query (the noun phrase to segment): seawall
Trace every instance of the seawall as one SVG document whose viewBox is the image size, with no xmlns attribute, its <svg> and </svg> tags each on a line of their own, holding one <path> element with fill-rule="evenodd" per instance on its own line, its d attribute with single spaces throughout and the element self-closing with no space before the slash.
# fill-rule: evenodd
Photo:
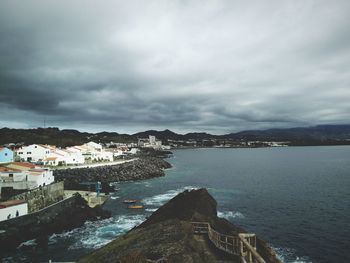
<svg viewBox="0 0 350 263">
<path fill-rule="evenodd" d="M 11 197 L 10 199 L 15 200 L 13 199 L 22 200 L 26 200 L 28 204 L 28 213 L 32 213 L 44 208 L 50 205 L 58 202 L 64 199 L 64 182 L 58 182 L 52 184 L 34 189 L 30 191 L 19 194 Z"/>
</svg>

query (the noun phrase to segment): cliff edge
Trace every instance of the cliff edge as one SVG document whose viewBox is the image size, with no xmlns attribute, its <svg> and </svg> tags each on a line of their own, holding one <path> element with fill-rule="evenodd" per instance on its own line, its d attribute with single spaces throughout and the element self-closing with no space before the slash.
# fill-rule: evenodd
<svg viewBox="0 0 350 263">
<path fill-rule="evenodd" d="M 78 262 L 120 262 L 124 263 L 139 262 L 203 262 L 240 262 L 238 257 L 227 253 L 220 250 L 208 239 L 208 235 L 196 235 L 194 234 L 191 222 L 195 221 L 204 222 L 208 222 L 212 228 L 219 232 L 231 235 L 235 235 L 247 232 L 242 229 L 234 225 L 225 219 L 217 217 L 217 201 L 210 195 L 206 189 L 197 189 L 199 190 L 186 191 L 179 194 L 157 210 L 144 222 L 119 238 L 89 255 L 83 258 Z M 276 263 L 280 263 L 274 252 L 266 242 L 258 237 L 256 243 L 258 253 L 263 257 L 266 262 Z"/>
</svg>

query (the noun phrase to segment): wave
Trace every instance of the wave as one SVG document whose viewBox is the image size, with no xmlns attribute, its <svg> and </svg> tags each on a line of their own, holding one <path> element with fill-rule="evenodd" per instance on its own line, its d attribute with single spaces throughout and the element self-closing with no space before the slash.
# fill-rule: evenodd
<svg viewBox="0 0 350 263">
<path fill-rule="evenodd" d="M 282 262 L 287 263 L 312 263 L 312 261 L 306 256 L 304 256 L 300 257 L 296 255 L 296 251 L 294 249 L 288 248 L 281 248 L 275 247 L 273 246 L 274 251 L 276 252 L 277 256 Z"/>
<path fill-rule="evenodd" d="M 32 246 L 36 246 L 37 244 L 35 239 L 31 239 L 33 240 L 28 240 L 22 243 L 17 247 L 19 248 Z"/>
<path fill-rule="evenodd" d="M 222 212 L 218 211 L 217 213 L 218 217 L 220 217 L 224 218 L 228 220 L 230 219 L 237 218 L 242 219 L 246 217 L 240 212 L 236 211 L 226 211 Z"/>
<path fill-rule="evenodd" d="M 156 195 L 151 197 L 145 198 L 141 201 L 143 204 L 148 205 L 159 207 L 174 197 L 178 194 L 186 190 L 198 189 L 200 187 L 188 186 L 184 186 L 186 187 L 176 189 L 174 190 L 170 190 L 163 194 Z"/>
<path fill-rule="evenodd" d="M 107 244 L 112 241 L 117 237 L 123 234 L 135 226 L 141 224 L 145 219 L 145 215 L 119 215 L 121 216 L 113 217 L 108 219 L 92 222 L 86 222 L 83 227 L 74 229 L 60 234 L 56 234 L 52 235 L 49 239 L 49 243 L 52 244 L 66 240 L 66 241 L 70 241 L 71 245 L 67 248 L 70 250 L 79 249 L 97 249 Z"/>
<path fill-rule="evenodd" d="M 150 212 L 154 212 L 158 209 L 156 208 L 148 208 L 146 209 L 145 210 L 145 211 Z"/>
</svg>

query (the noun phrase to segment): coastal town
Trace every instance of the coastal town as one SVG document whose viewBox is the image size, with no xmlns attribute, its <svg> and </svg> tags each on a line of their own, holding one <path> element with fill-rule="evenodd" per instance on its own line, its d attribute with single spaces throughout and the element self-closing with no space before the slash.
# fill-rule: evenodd
<svg viewBox="0 0 350 263">
<path fill-rule="evenodd" d="M 124 163 L 137 161 L 140 162 L 137 156 L 141 149 L 145 149 L 160 150 L 164 149 L 161 142 L 153 136 L 140 139 L 138 144 L 115 144 L 113 148 L 91 141 L 81 145 L 77 145 L 63 148 L 52 145 L 37 144 L 25 145 L 17 148 L 14 144 L 9 143 L 6 147 L 0 147 L 0 194 L 1 198 L 0 207 L 0 221 L 4 221 L 34 213 L 63 200 L 73 194 L 75 190 L 83 190 L 69 187 L 69 181 L 64 178 L 67 171 L 84 169 L 93 172 L 94 169 L 102 169 L 107 166 L 117 166 L 119 170 Z M 95 188 L 92 192 L 85 191 L 84 193 L 89 197 L 89 201 L 95 205 L 103 203 L 106 199 L 103 194 L 97 193 Z M 99 195 L 100 201 L 91 201 L 91 196 L 95 196 Z M 90 184 L 96 184 L 98 181 L 91 181 Z M 80 188 L 78 184 L 83 182 L 77 182 L 77 188 Z M 58 176 L 54 175 L 58 172 Z M 111 177 L 115 180 L 119 179 Z M 40 192 L 42 194 L 34 194 Z M 65 181 L 66 187 L 63 182 Z"/>
<path fill-rule="evenodd" d="M 173 148 L 209 146 L 216 147 L 253 147 L 257 146 L 264 147 L 285 146 L 284 142 L 267 142 L 255 141 L 235 143 L 234 145 L 231 143 L 209 140 L 177 140 L 167 139 L 165 145 L 153 135 L 149 135 L 148 137 L 138 138 L 137 142 L 124 143 L 120 142 L 99 143 L 92 141 L 79 145 L 75 145 L 64 147 L 46 144 L 36 144 L 24 145 L 16 143 L 8 143 L 0 147 L 0 193 L 1 199 L 0 208 L 0 221 L 7 220 L 16 217 L 25 215 L 34 210 L 27 205 L 32 201 L 27 199 L 15 200 L 15 196 L 41 188 L 46 187 L 59 181 L 65 181 L 66 187 L 66 191 L 85 190 L 81 183 L 92 180 L 92 183 L 96 183 L 95 178 L 88 178 L 88 180 L 86 175 L 79 179 L 79 176 L 72 180 L 65 180 L 66 175 L 72 173 L 72 169 L 88 169 L 93 175 L 94 169 L 104 169 L 97 167 L 114 166 L 121 165 L 127 162 L 140 161 L 138 157 L 141 149 L 150 149 L 158 151 L 166 151 Z M 117 176 L 110 176 L 111 178 L 105 181 L 108 183 L 114 180 L 122 180 Z M 62 189 L 62 194 L 55 201 L 64 199 L 64 189 Z M 39 206 L 38 210 L 45 208 L 45 206 Z M 45 205 L 52 205 L 51 201 Z"/>
</svg>

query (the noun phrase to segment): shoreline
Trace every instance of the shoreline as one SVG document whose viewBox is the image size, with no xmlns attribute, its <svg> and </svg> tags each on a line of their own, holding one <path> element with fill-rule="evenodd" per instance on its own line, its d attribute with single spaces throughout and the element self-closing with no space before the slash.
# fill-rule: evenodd
<svg viewBox="0 0 350 263">
<path fill-rule="evenodd" d="M 118 165 L 125 163 L 131 162 L 136 160 L 139 158 L 131 158 L 133 159 L 122 160 L 110 162 L 95 163 L 79 165 L 64 166 L 60 166 L 50 167 L 51 170 L 62 170 L 71 169 L 90 168 L 105 166 L 109 166 Z"/>
<path fill-rule="evenodd" d="M 108 193 L 115 190 L 108 184 L 113 183 L 129 181 L 138 181 L 158 177 L 165 176 L 165 169 L 173 167 L 170 163 L 161 158 L 155 157 L 140 157 L 132 161 L 111 165 L 103 165 L 92 167 L 88 167 L 72 169 L 64 169 L 54 170 L 54 175 L 57 181 L 63 181 L 65 190 L 95 190 L 95 182 L 101 182 L 102 192 Z"/>
</svg>

